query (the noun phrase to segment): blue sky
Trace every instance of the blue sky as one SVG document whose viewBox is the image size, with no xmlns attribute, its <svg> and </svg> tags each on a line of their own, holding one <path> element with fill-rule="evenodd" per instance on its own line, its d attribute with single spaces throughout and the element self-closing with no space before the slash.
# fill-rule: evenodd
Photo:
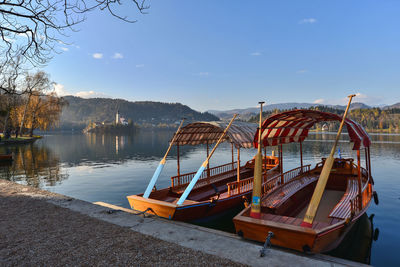
<svg viewBox="0 0 400 267">
<path fill-rule="evenodd" d="M 262 100 L 268 103 L 297 102 L 312 102 L 326 104 L 343 104 L 347 95 L 354 93 L 360 94 L 354 101 L 373 105 L 400 103 L 400 0 L 329 1 L 236 1 L 152 0 L 147 15 L 142 15 L 128 5 L 120 11 L 139 21 L 133 24 L 124 23 L 103 12 L 96 11 L 88 15 L 86 21 L 78 26 L 80 31 L 72 33 L 64 40 L 72 45 L 60 45 L 58 54 L 45 69 L 58 84 L 57 91 L 87 97 L 99 96 L 128 99 L 134 101 L 146 100 L 183 103 L 197 110 L 243 108 L 255 106 Z"/>
</svg>

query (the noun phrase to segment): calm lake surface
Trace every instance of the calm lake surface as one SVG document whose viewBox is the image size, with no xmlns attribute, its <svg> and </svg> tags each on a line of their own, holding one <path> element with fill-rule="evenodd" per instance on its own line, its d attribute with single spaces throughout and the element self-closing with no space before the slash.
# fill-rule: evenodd
<svg viewBox="0 0 400 267">
<path fill-rule="evenodd" d="M 0 147 L 0 153 L 13 152 L 15 159 L 11 165 L 0 165 L 0 178 L 18 182 L 91 202 L 102 201 L 129 208 L 126 196 L 144 192 L 148 182 L 167 148 L 172 131 L 140 131 L 134 135 L 128 136 L 85 134 L 58 134 L 48 135 L 32 144 Z M 400 240 L 400 135 L 372 135 L 371 160 L 373 177 L 375 181 L 375 189 L 378 193 L 380 202 L 378 206 L 372 202 L 367 215 L 374 214 L 374 228 L 378 228 L 380 232 L 378 240 L 372 243 L 371 264 L 378 266 L 400 266 L 399 246 Z M 303 163 L 314 165 L 329 154 L 335 134 L 325 133 L 311 133 L 303 146 Z M 186 146 L 180 148 L 181 173 L 197 171 L 206 156 L 205 146 Z M 156 187 L 161 188 L 170 186 L 170 177 L 176 174 L 176 150 L 172 149 L 166 165 Z M 300 165 L 298 144 L 284 145 L 284 170 L 289 170 Z M 232 161 L 230 144 L 223 144 L 217 150 L 210 162 L 211 167 Z M 344 135 L 339 145 L 343 157 L 356 157 L 351 145 L 346 141 L 348 137 Z M 256 154 L 254 149 L 241 149 L 241 162 L 249 160 Z M 362 166 L 365 166 L 363 153 L 361 153 Z"/>
</svg>

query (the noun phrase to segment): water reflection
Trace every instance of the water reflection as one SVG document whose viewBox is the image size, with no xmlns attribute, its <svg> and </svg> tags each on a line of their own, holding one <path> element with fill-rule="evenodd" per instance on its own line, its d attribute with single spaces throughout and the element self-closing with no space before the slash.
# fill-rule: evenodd
<svg viewBox="0 0 400 267">
<path fill-rule="evenodd" d="M 125 195 L 141 193 L 145 190 L 147 183 L 165 152 L 172 135 L 173 131 L 140 131 L 131 136 L 96 134 L 61 134 L 49 135 L 33 144 L 7 147 L 0 146 L 0 153 L 13 152 L 15 160 L 9 165 L 0 165 L 0 178 L 27 184 L 88 201 L 102 201 L 122 206 L 129 207 Z M 380 205 L 371 204 L 368 213 L 375 214 L 374 224 L 380 229 L 379 241 L 372 243 L 371 264 L 378 266 L 385 265 L 400 266 L 400 261 L 397 255 L 397 250 L 400 233 L 397 229 L 400 218 L 400 182 L 398 177 L 400 162 L 400 135 L 371 135 L 373 142 L 371 149 L 372 174 L 375 181 L 375 190 L 379 193 Z M 321 158 L 329 154 L 331 147 L 327 142 L 333 142 L 336 134 L 326 133 L 310 133 L 309 137 L 303 144 L 303 163 L 315 165 Z M 197 171 L 204 159 L 206 153 L 204 146 L 184 146 L 180 148 L 181 172 Z M 284 169 L 288 170 L 300 165 L 300 149 L 298 144 L 284 145 Z M 157 185 L 158 188 L 170 186 L 170 177 L 176 174 L 176 151 L 174 147 L 170 153 L 167 163 Z M 224 144 L 217 150 L 210 163 L 213 166 L 226 163 L 231 161 L 231 150 L 230 145 Z M 342 140 L 348 140 L 348 136 L 344 135 L 339 145 L 343 157 L 355 156 L 351 143 Z M 243 162 L 251 158 L 255 154 L 255 150 L 241 150 L 241 157 Z M 365 166 L 363 153 L 361 157 L 363 167 Z"/>
<path fill-rule="evenodd" d="M 68 174 L 61 167 L 59 157 L 48 148 L 44 146 L 38 146 L 34 144 L 29 144 L 25 145 L 7 147 L 8 152 L 13 154 L 13 161 L 8 164 L 0 165 L 0 176 L 4 179 L 17 182 L 23 182 L 28 185 L 35 187 L 41 187 L 44 185 L 49 186 L 53 186 L 68 178 Z"/>
<path fill-rule="evenodd" d="M 371 259 L 372 243 L 378 240 L 378 235 L 379 231 L 378 228 L 374 228 L 373 217 L 374 219 L 374 213 L 369 217 L 364 213 L 357 222 L 352 228 L 338 247 L 328 253 L 329 255 L 363 263 L 369 264 L 371 263 Z"/>
</svg>

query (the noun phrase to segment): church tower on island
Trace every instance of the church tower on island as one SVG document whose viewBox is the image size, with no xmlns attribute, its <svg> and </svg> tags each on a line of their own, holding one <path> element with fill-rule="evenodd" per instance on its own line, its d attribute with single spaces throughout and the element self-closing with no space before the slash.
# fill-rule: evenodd
<svg viewBox="0 0 400 267">
<path fill-rule="evenodd" d="M 115 123 L 118 124 L 120 123 L 120 115 L 119 110 L 117 110 Z"/>
</svg>

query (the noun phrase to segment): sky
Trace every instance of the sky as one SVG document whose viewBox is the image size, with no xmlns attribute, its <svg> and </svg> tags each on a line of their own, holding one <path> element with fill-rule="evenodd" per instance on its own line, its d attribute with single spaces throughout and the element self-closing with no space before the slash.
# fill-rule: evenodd
<svg viewBox="0 0 400 267">
<path fill-rule="evenodd" d="M 77 26 L 78 32 L 72 32 L 63 41 L 69 45 L 59 43 L 58 52 L 45 69 L 56 83 L 56 89 L 59 94 L 69 94 L 85 97 L 102 97 L 121 98 L 133 101 L 144 101 L 179 102 L 199 111 L 254 107 L 260 101 L 270 103 L 302 102 L 324 104 L 345 104 L 347 95 L 354 93 L 358 95 L 353 101 L 375 106 L 400 102 L 400 1 L 395 0 L 329 1 L 294 1 L 173 0 L 152 0 L 147 14 L 141 14 L 129 4 L 117 11 L 139 21 L 133 24 L 120 21 L 105 12 L 96 11 L 87 15 L 86 21 Z"/>
</svg>

